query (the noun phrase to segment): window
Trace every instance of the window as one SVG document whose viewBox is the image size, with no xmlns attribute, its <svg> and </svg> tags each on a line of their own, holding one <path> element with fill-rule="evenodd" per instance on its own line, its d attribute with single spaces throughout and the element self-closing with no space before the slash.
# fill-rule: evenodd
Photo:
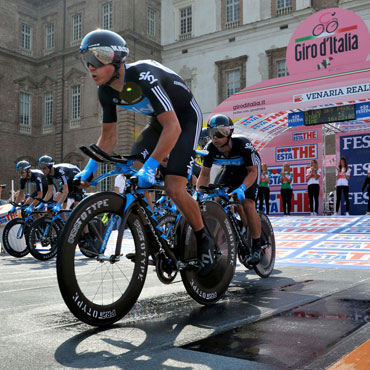
<svg viewBox="0 0 370 370">
<path fill-rule="evenodd" d="M 45 93 L 44 98 L 44 126 L 43 131 L 47 131 L 51 128 L 53 121 L 53 97 L 51 92 L 47 92 L 49 93 Z"/>
<path fill-rule="evenodd" d="M 104 4 L 102 7 L 102 28 L 104 29 L 108 29 L 108 30 L 112 29 L 112 3 L 111 2 Z"/>
<path fill-rule="evenodd" d="M 22 36 L 21 45 L 22 49 L 29 51 L 33 50 L 32 49 L 32 28 L 29 26 L 25 24 L 22 24 L 22 30 L 21 34 Z"/>
<path fill-rule="evenodd" d="M 147 19 L 147 31 L 148 35 L 153 36 L 155 36 L 156 32 L 155 33 L 156 19 L 156 14 L 154 9 L 148 8 Z"/>
<path fill-rule="evenodd" d="M 240 16 L 240 0 L 227 0 L 226 3 L 226 22 L 228 23 L 237 21 L 238 22 L 239 22 Z"/>
<path fill-rule="evenodd" d="M 71 86 L 71 107 L 70 126 L 73 127 L 79 127 L 80 125 L 80 112 L 81 102 L 80 85 L 73 85 L 75 86 Z"/>
<path fill-rule="evenodd" d="M 72 16 L 72 43 L 73 45 L 78 43 L 78 42 L 82 37 L 82 17 L 81 13 L 79 13 Z"/>
<path fill-rule="evenodd" d="M 287 14 L 292 12 L 293 8 L 293 0 L 276 0 L 276 14 L 278 15 L 282 15 Z"/>
<path fill-rule="evenodd" d="M 192 28 L 192 10 L 191 6 L 186 8 L 180 9 L 180 40 L 184 40 L 190 38 L 191 38 Z"/>
<path fill-rule="evenodd" d="M 46 49 L 50 49 L 54 48 L 54 24 L 52 23 L 45 26 L 45 45 Z"/>
<path fill-rule="evenodd" d="M 228 97 L 239 91 L 240 91 L 240 69 L 234 69 L 236 70 L 226 71 L 226 91 L 227 97 Z"/>
<path fill-rule="evenodd" d="M 100 191 L 111 191 L 111 184 L 112 177 L 108 177 L 106 178 L 100 182 Z M 111 166 L 108 164 L 106 164 L 102 163 L 100 167 L 101 174 L 103 174 L 108 172 L 111 170 Z"/>
<path fill-rule="evenodd" d="M 31 124 L 32 126 L 31 111 L 32 97 L 30 93 L 22 92 L 20 93 L 19 110 L 19 116 L 20 132 L 25 133 L 31 133 Z"/>
<path fill-rule="evenodd" d="M 285 59 L 283 60 L 277 60 L 276 63 L 276 75 L 277 77 L 281 77 L 289 75 L 289 74 L 286 67 L 286 61 Z"/>
</svg>

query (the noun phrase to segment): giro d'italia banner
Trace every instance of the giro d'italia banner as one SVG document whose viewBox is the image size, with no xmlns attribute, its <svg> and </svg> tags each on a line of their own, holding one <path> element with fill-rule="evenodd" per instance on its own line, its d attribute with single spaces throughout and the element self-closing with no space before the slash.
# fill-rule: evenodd
<svg viewBox="0 0 370 370">
<path fill-rule="evenodd" d="M 307 184 L 305 176 L 308 168 L 310 167 L 312 158 L 317 160 L 321 169 L 323 156 L 322 149 L 322 134 L 321 125 L 314 128 L 302 127 L 292 128 L 277 136 L 264 147 L 260 153 L 262 162 L 266 163 L 271 176 L 270 185 L 270 214 L 282 214 L 283 210 L 280 192 L 281 185 L 280 180 L 280 175 L 284 163 L 288 163 L 293 174 L 292 189 L 293 189 L 292 206 L 291 214 L 307 214 L 310 212 L 307 188 Z M 320 179 L 319 214 L 321 214 L 323 209 L 322 192 L 322 175 Z"/>
<path fill-rule="evenodd" d="M 367 192 L 363 193 L 361 191 L 370 166 L 370 131 L 363 132 L 348 134 L 337 134 L 337 153 L 341 153 L 338 155 L 337 162 L 339 164 L 340 157 L 346 157 L 348 165 L 351 169 L 351 175 L 349 181 L 350 214 L 357 215 L 362 215 L 367 212 L 368 196 Z M 341 213 L 345 214 L 345 204 L 342 194 Z"/>
</svg>

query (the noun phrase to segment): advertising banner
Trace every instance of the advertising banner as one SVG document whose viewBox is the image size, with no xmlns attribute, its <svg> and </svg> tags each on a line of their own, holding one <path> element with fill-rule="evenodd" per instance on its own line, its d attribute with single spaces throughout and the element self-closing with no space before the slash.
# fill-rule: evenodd
<svg viewBox="0 0 370 370">
<path fill-rule="evenodd" d="M 361 191 L 364 182 L 370 165 L 370 131 L 358 132 L 351 134 L 337 134 L 337 153 L 340 153 L 337 159 L 337 163 L 339 164 L 340 157 L 345 157 L 349 166 L 351 169 L 351 175 L 349 181 L 350 215 L 362 215 L 367 213 L 368 194 Z M 344 200 L 342 197 L 341 208 L 341 213 L 345 214 L 345 205 Z"/>
</svg>

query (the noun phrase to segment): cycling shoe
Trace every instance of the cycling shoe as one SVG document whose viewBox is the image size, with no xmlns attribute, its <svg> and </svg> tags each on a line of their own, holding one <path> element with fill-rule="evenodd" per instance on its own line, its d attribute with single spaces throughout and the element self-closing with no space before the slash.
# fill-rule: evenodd
<svg viewBox="0 0 370 370">
<path fill-rule="evenodd" d="M 254 248 L 252 247 L 250 256 L 248 257 L 247 262 L 248 264 L 252 265 L 256 265 L 260 262 L 261 258 L 262 250 L 260 247 L 256 248 Z"/>
<path fill-rule="evenodd" d="M 214 270 L 215 264 L 215 247 L 213 239 L 208 236 L 209 235 L 204 235 L 200 242 L 198 246 L 198 256 L 201 268 L 197 271 L 199 276 L 204 277 L 210 274 Z"/>
</svg>

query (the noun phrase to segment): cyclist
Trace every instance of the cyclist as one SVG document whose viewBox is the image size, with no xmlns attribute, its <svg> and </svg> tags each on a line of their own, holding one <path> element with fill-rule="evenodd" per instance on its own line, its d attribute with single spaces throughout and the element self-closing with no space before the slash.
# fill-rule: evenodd
<svg viewBox="0 0 370 370">
<path fill-rule="evenodd" d="M 20 177 L 20 188 L 17 192 L 15 196 L 15 203 L 19 203 L 25 199 L 24 190 L 27 183 L 36 184 L 36 190 L 26 199 L 24 204 L 29 206 L 25 209 L 27 214 L 34 212 L 34 207 L 38 205 L 39 201 L 35 200 L 34 197 L 42 198 L 46 195 L 48 187 L 47 179 L 43 173 L 39 170 L 35 169 L 31 171 L 31 166 L 29 162 L 25 160 L 21 160 L 16 165 L 16 170 Z M 12 213 L 16 211 L 16 206 L 13 206 L 9 212 Z"/>
<path fill-rule="evenodd" d="M 134 63 L 125 63 L 129 50 L 124 39 L 116 33 L 106 30 L 96 30 L 87 34 L 81 42 L 80 51 L 82 59 L 98 89 L 99 100 L 103 110 L 103 122 L 101 135 L 96 145 L 111 154 L 117 142 L 117 105 L 127 110 L 151 116 L 150 124 L 145 127 L 134 143 L 131 153 L 142 157 L 135 165 L 139 187 L 147 187 L 154 183 L 156 170 L 162 160 L 169 155 L 165 179 L 165 192 L 178 206 L 195 232 L 198 248 L 198 256 L 202 267 L 198 274 L 205 277 L 214 269 L 214 241 L 205 231 L 199 207 L 186 190 L 187 173 L 193 161 L 202 125 L 202 113 L 191 92 L 180 76 L 168 68 L 153 60 L 138 61 Z M 96 171 L 98 164 L 92 158 L 80 175 L 82 186 L 88 186 L 87 178 Z"/>
<path fill-rule="evenodd" d="M 210 180 L 211 168 L 214 163 L 223 166 L 220 176 L 218 176 L 217 183 L 224 185 L 230 190 L 232 194 L 236 194 L 242 205 L 238 210 L 244 225 L 248 224 L 251 231 L 252 239 L 252 244 L 251 253 L 246 263 L 253 265 L 259 263 L 261 256 L 261 224 L 259 216 L 256 210 L 256 200 L 260 175 L 260 169 L 261 161 L 258 153 L 249 140 L 245 137 L 240 135 L 236 136 L 232 136 L 234 127 L 232 121 L 228 116 L 221 114 L 216 114 L 208 119 L 208 132 L 211 140 L 205 148 L 210 153 L 204 157 L 202 169 L 197 183 L 197 187 L 209 185 Z"/>
<path fill-rule="evenodd" d="M 76 186 L 72 179 L 82 171 L 75 165 L 64 163 L 60 164 L 56 164 L 53 158 L 47 155 L 42 155 L 38 161 L 38 166 L 47 178 L 48 182 L 48 189 L 47 193 L 43 199 L 47 201 L 52 198 L 54 190 L 54 186 L 56 187 L 57 191 L 54 198 L 56 203 L 53 209 L 54 212 L 59 212 L 61 209 L 66 207 L 68 198 L 73 199 L 74 201 L 74 205 L 78 204 L 82 199 L 84 195 L 84 190 Z"/>
</svg>

